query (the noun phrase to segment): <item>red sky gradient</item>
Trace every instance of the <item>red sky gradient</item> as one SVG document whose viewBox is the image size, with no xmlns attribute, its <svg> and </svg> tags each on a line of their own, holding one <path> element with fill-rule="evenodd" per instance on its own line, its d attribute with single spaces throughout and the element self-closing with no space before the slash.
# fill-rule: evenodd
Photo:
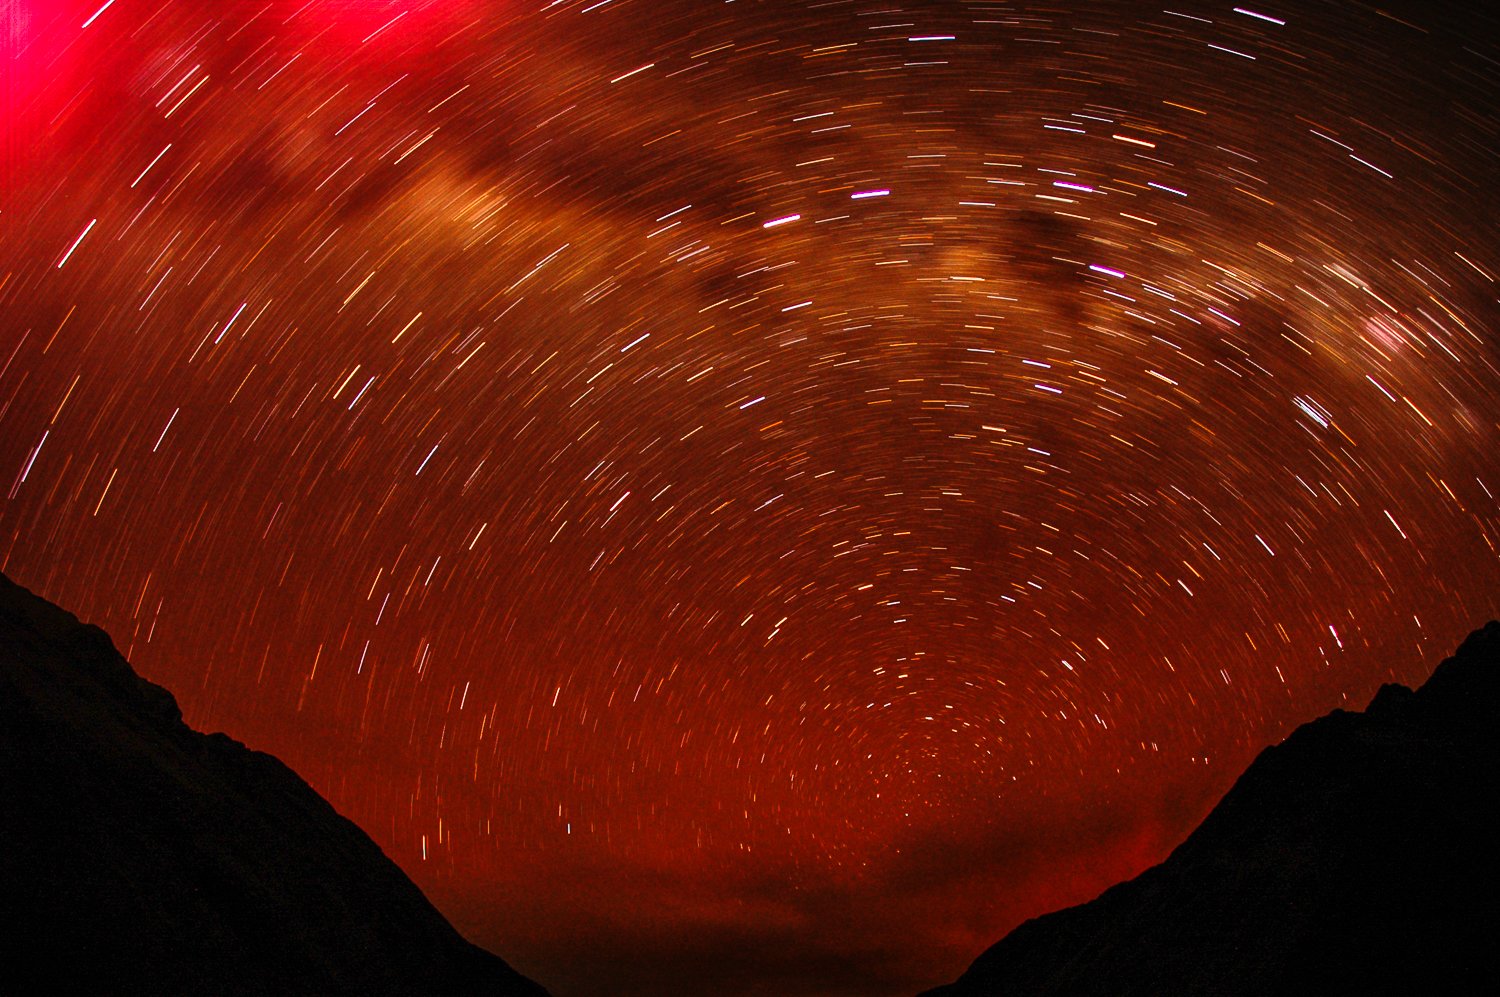
<svg viewBox="0 0 1500 997">
<path fill-rule="evenodd" d="M 947 980 L 1019 920 L 1090 896 L 1165 856 L 1260 748 L 1331 707 L 1361 707 L 1382 681 L 1419 682 L 1467 631 L 1500 612 L 1500 355 L 1496 342 L 1496 21 L 1457 5 L 1064 3 L 446 2 L 0 0 L 6 140 L 0 219 L 0 569 L 110 632 L 140 672 L 175 691 L 190 722 L 279 755 L 380 842 L 463 931 L 564 997 L 623 994 L 896 996 Z"/>
</svg>

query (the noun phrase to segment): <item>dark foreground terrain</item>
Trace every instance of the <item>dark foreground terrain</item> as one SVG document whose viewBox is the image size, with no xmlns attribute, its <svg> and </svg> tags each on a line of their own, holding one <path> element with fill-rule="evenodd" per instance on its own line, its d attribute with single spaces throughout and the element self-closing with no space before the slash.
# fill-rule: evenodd
<svg viewBox="0 0 1500 997">
<path fill-rule="evenodd" d="M 0 576 L 0 993 L 505 995 L 544 997 L 546 991 L 463 939 L 373 842 L 279 761 L 218 734 L 205 736 L 185 726 L 171 694 L 137 676 L 103 633 Z M 1262 753 L 1197 830 L 1164 863 L 1086 903 L 1027 922 L 980 956 L 958 980 L 923 997 L 1263 997 L 1343 993 L 1451 995 L 1500 992 L 1500 862 L 1500 622 L 1470 636 L 1418 691 L 1386 685 L 1363 713 L 1334 711 Z"/>
<path fill-rule="evenodd" d="M 957 981 L 922 997 L 1169 997 L 1271 997 L 1275 995 L 1375 994 L 1452 995 L 1500 992 L 1500 898 L 1496 855 L 1500 848 L 1500 622 L 1471 635 L 1418 691 L 1387 684 L 1362 713 L 1338 711 L 1297 729 L 1286 741 L 1263 752 L 1194 833 L 1164 863 L 1082 905 L 1028 921 L 981 955 Z"/>
<path fill-rule="evenodd" d="M 204 735 L 187 728 L 171 694 L 135 675 L 105 634 L 0 576 L 0 992 L 21 994 L 412 995 L 507 995 L 541 997 L 546 992 L 494 956 L 465 941 L 375 843 L 279 761 L 222 735 Z"/>
</svg>

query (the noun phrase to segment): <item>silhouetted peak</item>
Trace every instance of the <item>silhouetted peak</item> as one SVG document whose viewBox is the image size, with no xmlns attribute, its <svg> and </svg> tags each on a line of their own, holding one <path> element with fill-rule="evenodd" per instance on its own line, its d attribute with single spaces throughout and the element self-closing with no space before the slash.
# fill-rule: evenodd
<svg viewBox="0 0 1500 997">
<path fill-rule="evenodd" d="M 186 726 L 171 693 L 137 676 L 104 633 L 0 575 L 0 880 L 0 956 L 6 992 L 261 995 L 476 995 L 544 997 L 545 992 L 494 956 L 466 942 L 368 836 L 334 809 L 280 761 L 221 734 L 203 735 Z"/>
<path fill-rule="evenodd" d="M 1338 710 L 1296 729 L 1285 741 L 1262 752 L 1196 830 L 1162 863 L 1090 902 L 1029 921 L 982 954 L 957 982 L 930 992 L 933 997 L 1132 997 L 1211 993 L 1221 997 L 1288 997 L 1332 993 L 1413 993 L 1453 995 L 1487 992 L 1500 982 L 1500 956 L 1492 942 L 1500 927 L 1496 842 L 1500 835 L 1500 623 L 1492 622 L 1471 634 L 1417 691 L 1393 683 L 1382 687 L 1364 712 Z"/>
<path fill-rule="evenodd" d="M 1417 699 L 1430 714 L 1456 720 L 1480 721 L 1500 713 L 1500 621 L 1492 621 L 1469 635 L 1454 654 L 1440 663 L 1431 676 L 1417 692 Z"/>
<path fill-rule="evenodd" d="M 181 722 L 181 712 L 171 692 L 138 676 L 114 645 L 108 634 L 99 627 L 81 622 L 75 615 L 42 598 L 0 573 L 0 625 L 11 639 L 51 655 L 59 664 L 66 662 L 67 667 L 58 670 L 57 678 L 77 683 L 95 682 L 98 689 L 125 708 L 167 724 Z"/>
<path fill-rule="evenodd" d="M 1416 707 L 1417 693 L 1409 687 L 1398 683 L 1385 683 L 1380 688 L 1364 712 L 1371 717 L 1400 721 L 1410 718 Z"/>
<path fill-rule="evenodd" d="M 1489 722 L 1500 710 L 1500 622 L 1492 621 L 1468 635 L 1453 655 L 1443 660 L 1416 691 L 1397 683 L 1387 683 L 1381 687 L 1364 712 L 1364 717 L 1383 723 L 1455 726 Z"/>
</svg>

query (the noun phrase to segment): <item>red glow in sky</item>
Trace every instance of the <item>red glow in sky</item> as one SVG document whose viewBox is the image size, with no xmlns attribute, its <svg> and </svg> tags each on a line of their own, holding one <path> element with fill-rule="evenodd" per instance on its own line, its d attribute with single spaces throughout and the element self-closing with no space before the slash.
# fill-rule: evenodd
<svg viewBox="0 0 1500 997">
<path fill-rule="evenodd" d="M 0 109 L 8 126 L 14 122 L 24 107 L 34 100 L 48 77 L 57 72 L 66 50 L 77 37 L 79 25 L 63 23 L 72 6 L 62 0 L 5 0 L 0 5 L 0 53 L 4 60 L 3 90 L 0 94 Z"/>
<path fill-rule="evenodd" d="M 1416 682 L 1475 624 L 1500 612 L 1497 319 L 1496 23 L 1481 11 L 1314 2 L 1263 9 L 1220 4 L 707 3 L 688 1 L 73 3 L 7 3 L 7 171 L 0 227 L 0 568 L 111 632 L 140 672 L 175 691 L 189 720 L 279 755 L 375 837 L 464 931 L 564 997 L 609 994 L 895 995 L 945 980 L 1020 919 L 1081 899 L 1165 856 L 1261 747 L 1331 707 L 1362 704 L 1384 680 Z"/>
<path fill-rule="evenodd" d="M 388 48 L 409 46 L 431 36 L 432 32 L 452 26 L 458 19 L 478 13 L 482 6 L 473 0 L 285 0 L 286 12 L 277 11 L 284 24 L 291 27 L 313 26 L 319 35 L 344 44 L 368 45 L 375 44 Z"/>
</svg>

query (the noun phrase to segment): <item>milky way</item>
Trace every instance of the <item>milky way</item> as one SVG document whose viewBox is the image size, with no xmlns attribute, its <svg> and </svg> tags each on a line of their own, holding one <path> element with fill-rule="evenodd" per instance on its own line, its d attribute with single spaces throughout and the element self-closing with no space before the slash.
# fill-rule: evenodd
<svg viewBox="0 0 1500 997">
<path fill-rule="evenodd" d="M 1496 21 L 1467 4 L 1014 2 L 614 0 L 3 0 L 5 163 L 0 266 L 0 568 L 108 630 L 142 673 L 176 691 L 189 721 L 280 755 L 378 840 L 464 930 L 561 994 L 898 994 L 950 977 L 1018 920 L 1088 896 L 1166 855 L 1260 748 L 1330 707 L 1361 706 L 1382 680 L 1419 681 L 1464 632 L 1500 611 L 1500 378 L 1495 237 L 1500 61 Z"/>
</svg>

